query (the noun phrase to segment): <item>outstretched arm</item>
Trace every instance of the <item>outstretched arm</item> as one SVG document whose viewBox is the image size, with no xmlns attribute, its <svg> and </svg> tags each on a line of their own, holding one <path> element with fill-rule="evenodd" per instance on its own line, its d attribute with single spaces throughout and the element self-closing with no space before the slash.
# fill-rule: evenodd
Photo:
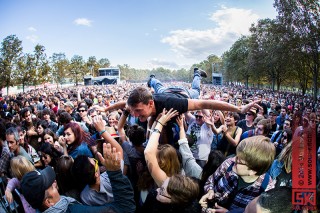
<svg viewBox="0 0 320 213">
<path fill-rule="evenodd" d="M 120 102 L 116 102 L 116 103 L 105 108 L 103 107 L 101 107 L 97 105 L 93 106 L 95 108 L 99 111 L 104 112 L 106 112 L 114 110 L 122 109 L 126 107 L 126 101 L 118 101 Z"/>
<path fill-rule="evenodd" d="M 243 106 L 236 106 L 223 101 L 213 100 L 206 100 L 192 99 L 188 99 L 188 111 L 198 110 L 207 109 L 219 110 L 226 111 L 230 111 L 240 113 L 245 113 L 248 111 L 253 107 L 258 108 L 262 108 L 257 104 L 261 101 L 259 100 L 255 101 Z"/>
</svg>

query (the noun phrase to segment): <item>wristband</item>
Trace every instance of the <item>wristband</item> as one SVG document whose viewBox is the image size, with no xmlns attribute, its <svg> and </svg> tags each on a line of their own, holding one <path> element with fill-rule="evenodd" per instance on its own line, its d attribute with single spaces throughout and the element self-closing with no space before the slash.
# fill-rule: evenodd
<svg viewBox="0 0 320 213">
<path fill-rule="evenodd" d="M 126 110 L 124 110 L 123 113 L 126 117 L 130 114 L 130 112 Z"/>
<path fill-rule="evenodd" d="M 166 126 L 161 123 L 161 121 L 160 123 L 157 119 L 156 122 L 163 126 Z"/>
<path fill-rule="evenodd" d="M 105 132 L 107 131 L 105 130 L 103 130 L 99 132 L 99 135 L 101 135 Z"/>
<path fill-rule="evenodd" d="M 153 129 L 152 133 L 157 133 L 161 134 L 161 131 L 160 130 L 155 128 L 156 129 Z"/>
</svg>

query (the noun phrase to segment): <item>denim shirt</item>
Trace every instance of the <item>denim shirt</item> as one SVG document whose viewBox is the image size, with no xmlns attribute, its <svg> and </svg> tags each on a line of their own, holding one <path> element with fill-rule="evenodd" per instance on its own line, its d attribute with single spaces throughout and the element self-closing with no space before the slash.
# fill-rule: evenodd
<svg viewBox="0 0 320 213">
<path fill-rule="evenodd" d="M 92 152 L 90 150 L 88 146 L 85 142 L 82 142 L 80 146 L 79 146 L 69 153 L 68 153 L 74 160 L 77 156 L 81 155 L 85 155 L 91 158 L 93 158 Z"/>
<path fill-rule="evenodd" d="M 284 164 L 278 160 L 276 159 L 271 166 L 268 172 L 273 180 L 274 180 L 278 177 L 282 170 Z"/>
</svg>

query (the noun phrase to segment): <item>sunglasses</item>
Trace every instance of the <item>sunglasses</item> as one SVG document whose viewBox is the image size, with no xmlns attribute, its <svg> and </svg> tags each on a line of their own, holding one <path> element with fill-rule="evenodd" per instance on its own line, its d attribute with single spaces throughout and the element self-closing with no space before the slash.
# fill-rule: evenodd
<svg viewBox="0 0 320 213">
<path fill-rule="evenodd" d="M 254 114 L 248 113 L 246 113 L 246 115 L 251 116 Z"/>
<path fill-rule="evenodd" d="M 94 160 L 95 164 L 95 174 L 98 170 L 98 160 L 94 159 L 96 158 L 91 158 Z"/>
<path fill-rule="evenodd" d="M 85 112 L 87 110 L 77 110 L 80 112 Z"/>
<path fill-rule="evenodd" d="M 199 118 L 203 118 L 203 116 L 198 115 L 194 115 L 196 116 L 194 117 L 198 119 Z"/>
<path fill-rule="evenodd" d="M 66 160 L 71 159 L 72 159 L 72 157 L 68 155 L 63 155 L 59 157 L 61 158 L 59 159 L 68 159 Z"/>
</svg>

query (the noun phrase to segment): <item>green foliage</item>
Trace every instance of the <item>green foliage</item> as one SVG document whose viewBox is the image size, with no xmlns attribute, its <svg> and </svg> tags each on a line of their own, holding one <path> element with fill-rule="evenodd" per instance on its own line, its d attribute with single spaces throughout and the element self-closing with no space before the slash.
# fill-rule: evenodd
<svg viewBox="0 0 320 213">
<path fill-rule="evenodd" d="M 85 74 L 85 63 L 82 56 L 76 55 L 75 54 L 72 58 L 69 66 L 68 69 L 70 76 L 74 81 L 76 84 L 76 86 L 81 79 L 81 82 Z"/>
<path fill-rule="evenodd" d="M 280 22 L 286 29 L 290 33 L 287 38 L 293 43 L 293 49 L 298 50 L 296 56 L 306 62 L 307 66 L 301 66 L 305 69 L 309 69 L 305 72 L 311 73 L 311 77 L 313 84 L 314 98 L 317 98 L 318 87 L 319 82 L 320 48 L 320 2 L 317 0 L 297 0 L 293 1 L 289 0 L 275 0 L 275 6 L 278 12 L 278 18 Z"/>
<path fill-rule="evenodd" d="M 86 65 L 85 70 L 86 68 L 86 74 L 96 76 L 98 76 L 98 69 L 101 68 L 99 63 L 97 61 L 95 56 L 90 56 L 92 57 L 89 57 L 85 65 Z M 110 64 L 109 62 L 108 64 Z"/>
<path fill-rule="evenodd" d="M 5 38 L 1 44 L 0 53 L 0 79 L 1 77 L 0 85 L 0 89 L 4 88 L 2 87 L 7 87 L 7 91 L 9 87 L 10 86 L 14 85 L 13 70 L 14 72 L 17 68 L 17 63 L 22 54 L 22 41 L 17 38 L 16 35 L 10 35 Z"/>
<path fill-rule="evenodd" d="M 58 84 L 56 85 L 64 83 L 65 80 L 64 80 L 67 76 L 67 72 L 69 64 L 69 62 L 64 53 L 54 53 L 50 59 L 50 61 L 51 69 L 49 74 L 52 80 Z"/>
</svg>

